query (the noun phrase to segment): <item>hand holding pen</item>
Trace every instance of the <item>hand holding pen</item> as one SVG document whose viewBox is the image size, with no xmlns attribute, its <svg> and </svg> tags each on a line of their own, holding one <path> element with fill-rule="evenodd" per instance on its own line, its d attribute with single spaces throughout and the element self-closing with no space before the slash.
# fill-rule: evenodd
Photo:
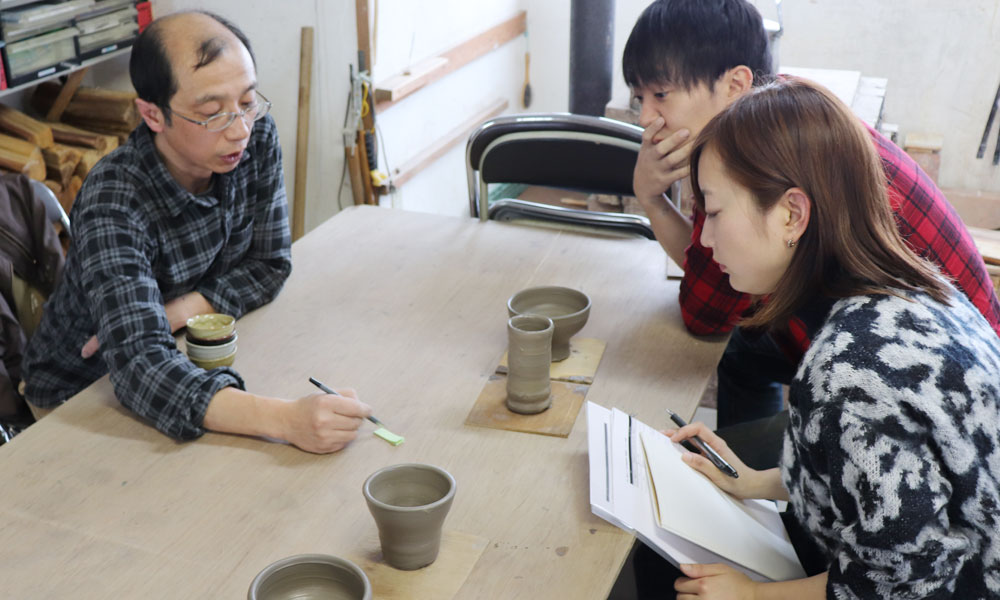
<svg viewBox="0 0 1000 600">
<path fill-rule="evenodd" d="M 688 438 L 684 438 L 688 441 L 704 455 L 712 464 L 729 477 L 735 478 L 739 477 L 738 473 L 735 468 L 719 455 L 717 451 L 707 444 L 697 435 Z M 671 410 L 667 409 L 671 420 L 679 427 L 683 428 L 688 425 L 682 418 Z M 679 442 L 683 440 L 674 440 Z"/>
</svg>

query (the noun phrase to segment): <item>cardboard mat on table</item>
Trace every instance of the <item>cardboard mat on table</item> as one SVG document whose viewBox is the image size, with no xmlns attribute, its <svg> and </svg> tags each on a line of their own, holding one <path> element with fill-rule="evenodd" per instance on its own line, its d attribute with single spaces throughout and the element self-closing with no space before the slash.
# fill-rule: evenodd
<svg viewBox="0 0 1000 600">
<path fill-rule="evenodd" d="M 562 361 L 552 363 L 550 370 L 550 379 L 572 383 L 592 384 L 593 380 L 607 344 L 602 340 L 591 338 L 570 339 L 570 355 Z M 504 375 L 508 372 L 508 355 L 505 351 L 495 372 Z"/>
<path fill-rule="evenodd" d="M 469 425 L 563 437 L 568 437 L 575 422 L 589 386 L 584 384 L 573 384 L 556 381 L 551 381 L 552 404 L 546 411 L 533 415 L 524 415 L 512 412 L 506 407 L 506 375 L 491 375 L 468 416 L 465 423 Z"/>
<path fill-rule="evenodd" d="M 488 538 L 458 531 L 443 530 L 439 555 L 431 565 L 412 571 L 397 570 L 384 562 L 376 529 L 362 541 L 364 552 L 362 557 L 351 557 L 367 575 L 372 585 L 373 597 L 380 600 L 410 600 L 416 598 L 432 600 L 452 600 L 466 580 L 488 544 Z"/>
</svg>

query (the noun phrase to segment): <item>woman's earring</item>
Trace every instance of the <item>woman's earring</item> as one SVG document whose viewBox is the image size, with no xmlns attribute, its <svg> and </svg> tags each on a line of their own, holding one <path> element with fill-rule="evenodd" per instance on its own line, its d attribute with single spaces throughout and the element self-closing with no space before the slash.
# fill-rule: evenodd
<svg viewBox="0 0 1000 600">
<path fill-rule="evenodd" d="M 788 248 L 793 248 L 797 245 L 797 241 L 789 239 L 786 242 Z"/>
</svg>

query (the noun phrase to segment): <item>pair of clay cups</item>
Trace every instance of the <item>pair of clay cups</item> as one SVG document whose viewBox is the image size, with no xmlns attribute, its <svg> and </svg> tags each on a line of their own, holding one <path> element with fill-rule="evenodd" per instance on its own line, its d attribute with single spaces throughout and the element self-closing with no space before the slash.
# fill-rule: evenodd
<svg viewBox="0 0 1000 600">
<path fill-rule="evenodd" d="M 235 330 L 235 318 L 230 315 L 215 313 L 195 315 L 186 321 L 186 342 L 188 358 L 196 365 L 206 370 L 224 366 L 231 366 L 235 360 L 238 336 Z"/>
<path fill-rule="evenodd" d="M 570 356 L 570 338 L 582 329 L 588 320 L 591 306 L 590 298 L 583 292 L 570 288 L 558 286 L 542 286 L 521 290 L 510 297 L 507 303 L 508 317 L 520 315 L 536 315 L 550 318 L 553 325 L 551 340 L 551 362 L 559 362 Z"/>
<path fill-rule="evenodd" d="M 369 580 L 363 570 L 351 561 L 339 557 L 320 554 L 303 554 L 282 559 L 273 563 L 260 572 L 253 581 L 248 592 L 248 600 L 300 600 L 305 599 L 372 600 L 372 588 Z"/>
<path fill-rule="evenodd" d="M 416 570 L 431 564 L 438 556 L 442 534 L 443 523 L 452 503 L 456 489 L 455 477 L 443 469 L 432 465 L 411 463 L 385 467 L 371 474 L 363 484 L 363 493 L 369 509 L 377 525 L 383 557 L 390 566 L 402 570 Z"/>
</svg>

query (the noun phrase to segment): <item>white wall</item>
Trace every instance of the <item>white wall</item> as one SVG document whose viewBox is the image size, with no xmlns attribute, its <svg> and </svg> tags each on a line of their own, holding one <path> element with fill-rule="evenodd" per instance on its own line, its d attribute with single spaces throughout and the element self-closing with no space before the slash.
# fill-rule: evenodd
<svg viewBox="0 0 1000 600">
<path fill-rule="evenodd" d="M 927 132 L 944 135 L 939 186 L 1000 190 L 1000 168 L 990 163 L 1000 121 L 994 124 L 987 158 L 978 161 L 975 156 L 1000 77 L 1000 36 L 997 0 L 902 0 L 875 2 L 859 0 L 815 0 L 784 3 L 786 33 L 782 41 L 781 58 L 783 64 L 859 70 L 864 74 L 889 78 L 883 119 L 900 126 L 900 133 Z"/>
<path fill-rule="evenodd" d="M 419 157 L 432 145 L 462 123 L 500 99 L 508 100 L 508 113 L 519 110 L 523 77 L 525 42 L 523 36 L 501 46 L 452 73 L 406 97 L 376 116 L 383 137 L 380 141 L 388 161 L 379 153 L 379 169 L 390 173 L 406 162 Z M 403 71 L 408 65 L 447 51 L 474 36 L 517 15 L 523 9 L 521 0 L 427 0 L 420 2 L 409 0 L 378 0 L 378 30 L 373 38 L 375 60 L 372 73 L 376 84 Z M 464 161 L 465 143 L 460 143 L 434 163 L 418 173 L 385 202 L 402 209 L 460 216 L 469 216 Z"/>
</svg>

